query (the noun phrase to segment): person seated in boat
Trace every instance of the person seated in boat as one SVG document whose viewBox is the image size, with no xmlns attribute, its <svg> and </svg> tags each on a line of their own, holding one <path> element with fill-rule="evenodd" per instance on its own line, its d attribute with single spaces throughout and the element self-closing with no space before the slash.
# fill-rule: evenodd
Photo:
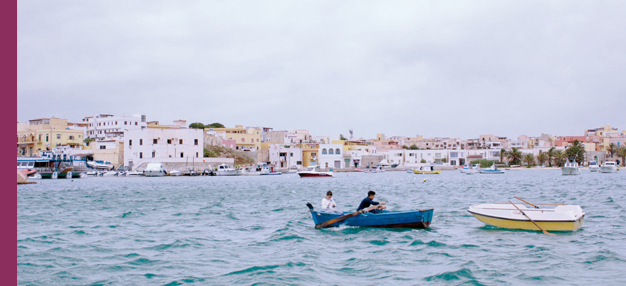
<svg viewBox="0 0 626 286">
<path fill-rule="evenodd" d="M 332 196 L 333 196 L 332 191 L 328 191 L 326 194 L 326 197 L 322 199 L 322 210 L 323 212 L 334 213 L 341 213 L 337 210 L 336 209 L 336 204 L 333 199 Z"/>
<path fill-rule="evenodd" d="M 376 193 L 374 191 L 370 190 L 369 192 L 368 190 L 368 196 L 364 199 L 363 199 L 358 208 L 357 211 L 368 208 L 372 205 L 374 205 L 379 206 L 373 210 L 369 212 L 376 213 L 377 213 L 382 210 L 386 209 L 386 202 L 379 202 L 373 201 Z"/>
</svg>

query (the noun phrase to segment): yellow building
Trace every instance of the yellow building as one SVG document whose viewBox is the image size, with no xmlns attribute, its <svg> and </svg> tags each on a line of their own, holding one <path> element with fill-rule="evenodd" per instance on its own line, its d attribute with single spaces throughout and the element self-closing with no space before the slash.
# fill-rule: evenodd
<svg viewBox="0 0 626 286">
<path fill-rule="evenodd" d="M 296 145 L 297 147 L 302 149 L 302 162 L 304 167 L 306 167 L 314 165 L 318 165 L 318 156 L 319 144 L 315 143 L 301 143 L 303 144 L 298 144 Z"/>
<path fill-rule="evenodd" d="M 52 118 L 31 119 L 28 124 L 22 123 L 18 123 L 17 128 L 17 156 L 38 156 L 38 151 L 45 150 L 50 150 L 59 146 L 67 146 L 78 147 L 83 146 L 84 134 L 83 130 L 70 130 L 68 124 L 68 119 Z"/>
<path fill-rule="evenodd" d="M 227 139 L 235 140 L 237 150 L 252 151 L 261 150 L 262 128 L 245 128 L 241 125 L 236 125 L 236 128 L 205 128 L 205 131 L 212 129 L 219 135 L 224 138 Z"/>
</svg>

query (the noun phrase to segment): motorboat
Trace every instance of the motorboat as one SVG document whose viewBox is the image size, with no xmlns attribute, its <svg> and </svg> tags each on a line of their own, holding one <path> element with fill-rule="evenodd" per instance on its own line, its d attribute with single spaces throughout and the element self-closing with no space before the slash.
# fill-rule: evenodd
<svg viewBox="0 0 626 286">
<path fill-rule="evenodd" d="M 568 159 L 565 163 L 563 167 L 561 168 L 563 176 L 564 175 L 580 175 L 581 173 L 578 164 L 575 160 L 571 159 Z"/>
<path fill-rule="evenodd" d="M 108 177 L 119 176 L 120 173 L 116 171 L 112 170 L 108 171 L 100 171 L 97 176 L 104 177 Z"/>
<path fill-rule="evenodd" d="M 404 170 L 407 171 L 405 172 L 412 174 L 414 174 L 413 169 L 409 168 L 408 168 Z"/>
<path fill-rule="evenodd" d="M 167 173 L 164 169 L 162 163 L 148 163 L 147 167 L 143 170 L 143 174 L 147 177 L 161 177 L 166 175 Z"/>
<path fill-rule="evenodd" d="M 238 171 L 233 167 L 229 165 L 225 164 L 221 164 L 217 166 L 216 175 L 219 176 L 236 176 L 238 175 Z"/>
<path fill-rule="evenodd" d="M 487 168 L 479 169 L 480 174 L 503 174 L 504 172 L 503 170 L 499 170 L 495 164 L 494 162 L 491 167 Z"/>
<path fill-rule="evenodd" d="M 603 173 L 614 173 L 618 171 L 616 162 L 612 161 L 606 161 L 600 168 L 600 172 Z"/>
<path fill-rule="evenodd" d="M 103 170 L 111 170 L 114 168 L 113 164 L 107 161 L 99 160 L 97 160 L 93 161 L 88 161 L 86 165 L 94 169 Z"/>
<path fill-rule="evenodd" d="M 181 172 L 178 170 L 173 170 L 169 172 L 169 175 L 172 176 L 182 176 L 182 172 Z"/>
<path fill-rule="evenodd" d="M 465 165 L 463 168 L 459 169 L 461 173 L 468 174 L 478 174 L 480 171 L 480 164 L 475 164 L 473 165 Z"/>
<path fill-rule="evenodd" d="M 590 172 L 600 172 L 600 167 L 596 161 L 590 161 L 588 167 Z"/>
<path fill-rule="evenodd" d="M 585 214 L 580 206 L 576 205 L 550 204 L 532 204 L 536 207 L 528 208 L 526 204 L 520 203 L 514 204 L 510 202 L 508 203 L 497 203 L 477 204 L 468 208 L 468 212 L 482 222 L 486 224 L 501 228 L 531 230 L 562 231 L 573 231 L 577 230 L 582 226 L 583 220 Z M 542 228 L 540 230 L 537 225 Z"/>
<path fill-rule="evenodd" d="M 306 168 L 306 170 L 298 172 L 299 177 L 334 177 L 333 172 L 327 172 L 321 171 L 317 165 L 313 165 Z"/>
<path fill-rule="evenodd" d="M 402 211 L 397 211 L 381 210 L 376 213 L 368 212 L 362 212 L 358 214 L 341 221 L 329 224 L 323 227 L 334 227 L 342 225 L 360 227 L 369 227 L 392 228 L 398 227 L 413 228 L 428 228 L 432 220 L 434 210 L 432 209 L 426 209 Z M 311 213 L 315 225 L 317 225 L 352 213 L 332 213 L 317 211 L 314 210 L 311 204 L 307 204 Z"/>
<path fill-rule="evenodd" d="M 433 166 L 422 166 L 418 169 L 413 169 L 413 172 L 416 174 L 440 174 L 441 172 L 441 170 L 434 170 Z"/>
<path fill-rule="evenodd" d="M 385 172 L 385 170 L 382 166 L 378 165 L 375 166 L 367 172 L 372 173 L 380 173 Z"/>
<path fill-rule="evenodd" d="M 255 165 L 245 166 L 239 169 L 239 175 L 250 176 L 262 175 L 266 175 L 270 174 L 270 168 L 265 164 L 259 164 Z"/>
</svg>

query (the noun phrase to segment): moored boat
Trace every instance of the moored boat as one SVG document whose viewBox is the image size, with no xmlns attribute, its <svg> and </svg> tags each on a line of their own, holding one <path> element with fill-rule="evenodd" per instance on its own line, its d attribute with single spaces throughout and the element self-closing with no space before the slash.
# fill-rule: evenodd
<svg viewBox="0 0 626 286">
<path fill-rule="evenodd" d="M 330 224 L 324 227 L 333 227 L 343 225 L 349 226 L 368 227 L 393 228 L 397 227 L 416 228 L 428 228 L 432 220 L 433 214 L 433 208 L 427 209 L 403 211 L 393 211 L 383 210 L 376 213 L 365 213 L 354 216 L 342 221 Z M 315 224 L 317 225 L 330 220 L 338 218 L 349 213 L 331 213 L 316 211 L 310 207 L 310 211 Z"/>
<path fill-rule="evenodd" d="M 143 174 L 147 177 L 158 177 L 165 176 L 166 172 L 163 167 L 162 163 L 148 163 L 147 167 L 146 168 L 143 172 Z"/>
<path fill-rule="evenodd" d="M 617 166 L 615 162 L 613 161 L 606 161 L 600 168 L 600 172 L 603 173 L 613 173 L 617 172 Z"/>
<path fill-rule="evenodd" d="M 434 171 L 433 166 L 422 166 L 418 169 L 413 169 L 413 172 L 416 174 L 440 174 L 441 172 L 441 170 L 435 170 Z"/>
<path fill-rule="evenodd" d="M 218 176 L 236 176 L 238 175 L 238 171 L 233 167 L 229 165 L 225 164 L 219 164 L 215 173 Z"/>
<path fill-rule="evenodd" d="M 475 174 L 479 173 L 480 169 L 480 164 L 476 164 L 474 165 L 466 165 L 462 167 L 464 168 L 459 169 L 461 173 L 468 174 Z"/>
<path fill-rule="evenodd" d="M 572 159 L 568 159 L 565 163 L 563 167 L 561 168 L 563 176 L 564 175 L 580 175 L 581 173 L 577 162 Z"/>
<path fill-rule="evenodd" d="M 580 206 L 576 205 L 542 204 L 533 204 L 537 206 L 541 205 L 553 208 L 527 208 L 525 204 L 499 203 L 489 203 L 485 204 L 477 204 L 467 208 L 469 212 L 480 221 L 486 224 L 502 228 L 530 230 L 563 231 L 573 231 L 577 230 L 582 226 L 583 220 L 585 214 Z M 537 226 L 541 227 L 540 230 Z"/>
<path fill-rule="evenodd" d="M 495 164 L 495 162 L 491 167 L 482 169 L 479 169 L 480 174 L 503 174 L 504 172 L 503 170 L 499 170 Z"/>
<path fill-rule="evenodd" d="M 588 167 L 590 172 L 599 172 L 600 170 L 600 165 L 599 167 L 598 162 L 594 161 L 590 161 Z"/>
<path fill-rule="evenodd" d="M 324 172 L 319 170 L 319 166 L 314 165 L 316 166 L 309 166 L 305 171 L 301 171 L 297 174 L 301 177 L 332 177 L 334 176 L 333 172 Z"/>
</svg>

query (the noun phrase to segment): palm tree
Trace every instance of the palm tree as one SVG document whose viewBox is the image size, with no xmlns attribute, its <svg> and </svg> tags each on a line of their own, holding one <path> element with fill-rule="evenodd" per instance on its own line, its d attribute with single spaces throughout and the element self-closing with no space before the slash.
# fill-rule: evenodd
<svg viewBox="0 0 626 286">
<path fill-rule="evenodd" d="M 521 151 L 517 148 L 516 147 L 512 147 L 511 150 L 506 152 L 506 156 L 509 163 L 509 164 L 514 165 L 518 165 L 521 163 L 522 157 L 523 156 Z"/>
<path fill-rule="evenodd" d="M 553 158 L 555 157 L 556 148 L 555 147 L 552 147 L 548 150 L 547 154 L 549 166 L 552 167 Z"/>
<path fill-rule="evenodd" d="M 548 156 L 547 152 L 542 152 L 537 156 L 537 160 L 539 164 L 540 165 L 544 165 L 545 162 L 548 161 Z"/>
<path fill-rule="evenodd" d="M 626 145 L 622 146 L 620 146 L 616 151 L 616 155 L 622 158 L 622 166 L 626 166 L 625 157 L 626 159 Z"/>
<path fill-rule="evenodd" d="M 500 161 L 502 164 L 503 160 L 503 159 L 506 154 L 506 150 L 503 148 L 502 150 L 501 148 L 500 155 Z"/>
<path fill-rule="evenodd" d="M 566 157 L 566 153 L 561 150 L 556 150 L 555 153 L 555 165 L 556 165 L 560 167 L 562 166 L 564 162 Z"/>
<path fill-rule="evenodd" d="M 531 153 L 527 153 L 523 158 L 523 160 L 528 166 L 529 167 L 533 165 L 534 165 L 535 161 L 535 156 Z"/>
<path fill-rule="evenodd" d="M 616 152 L 618 148 L 614 143 L 610 143 L 606 148 L 606 152 L 610 154 L 610 158 L 612 158 Z"/>
<path fill-rule="evenodd" d="M 586 153 L 584 148 L 580 141 L 576 140 L 571 144 L 573 145 L 568 148 L 567 148 L 565 153 L 566 153 L 567 158 L 570 159 L 575 160 L 581 166 L 584 161 L 585 157 L 585 153 Z"/>
</svg>

